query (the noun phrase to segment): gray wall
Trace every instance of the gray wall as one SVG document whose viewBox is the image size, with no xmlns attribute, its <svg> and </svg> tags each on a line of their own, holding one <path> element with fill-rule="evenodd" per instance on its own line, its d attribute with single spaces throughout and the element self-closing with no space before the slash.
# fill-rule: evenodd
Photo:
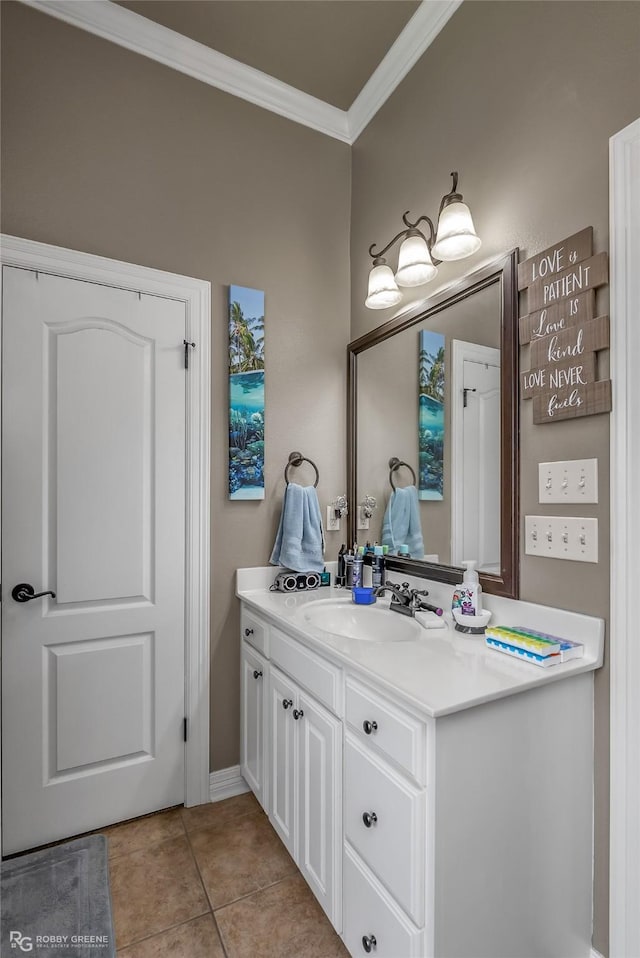
<svg viewBox="0 0 640 958">
<path fill-rule="evenodd" d="M 523 259 L 588 225 L 593 225 L 595 250 L 608 250 L 608 138 L 640 115 L 639 49 L 640 4 L 620 2 L 556 2 L 471 2 L 463 4 L 434 43 L 363 132 L 353 149 L 351 249 L 352 267 L 352 339 L 388 319 L 392 311 L 374 312 L 364 309 L 369 243 L 383 244 L 398 231 L 402 212 L 436 214 L 441 195 L 449 189 L 449 171 L 460 170 L 460 187 L 470 206 L 484 246 L 470 261 L 443 265 L 435 289 L 516 245 Z M 521 403 L 521 514 L 583 514 L 599 518 L 599 564 L 592 565 L 521 556 L 521 595 L 524 599 L 607 617 L 609 607 L 609 419 L 606 415 L 541 426 L 532 425 L 532 403 Z M 596 832 L 594 946 L 606 955 L 608 945 L 608 748 L 609 678 L 607 665 L 596 675 Z M 600 504 L 586 507 L 541 506 L 537 500 L 537 464 L 545 460 L 598 457 Z M 608 312 L 607 289 L 597 295 L 598 312 Z M 607 354 L 600 359 L 600 377 L 607 378 Z M 528 349 L 521 349 L 521 366 L 528 366 Z"/>
<path fill-rule="evenodd" d="M 239 622 L 233 582 L 236 567 L 266 565 L 273 544 L 284 485 L 282 475 L 289 451 L 297 448 L 317 462 L 320 472 L 319 495 L 323 503 L 345 490 L 344 349 L 348 339 L 349 265 L 348 242 L 350 171 L 349 147 L 16 3 L 2 3 L 2 230 L 7 233 L 212 281 L 212 489 L 211 768 L 226 768 L 239 762 Z M 228 502 L 226 485 L 228 385 L 227 284 L 254 286 L 266 292 L 266 502 Z M 328 554 L 340 548 L 329 534 Z"/>
</svg>

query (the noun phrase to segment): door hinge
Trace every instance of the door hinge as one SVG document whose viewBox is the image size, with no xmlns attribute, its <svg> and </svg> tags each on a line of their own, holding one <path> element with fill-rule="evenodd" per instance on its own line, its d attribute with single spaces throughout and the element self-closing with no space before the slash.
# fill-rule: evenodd
<svg viewBox="0 0 640 958">
<path fill-rule="evenodd" d="M 188 741 L 188 718 L 184 716 L 183 723 L 183 741 L 186 742 Z"/>
<path fill-rule="evenodd" d="M 183 341 L 185 353 L 184 354 L 184 368 L 187 369 L 189 368 L 189 348 L 195 348 L 196 346 L 195 342 L 190 342 L 185 339 Z"/>
</svg>

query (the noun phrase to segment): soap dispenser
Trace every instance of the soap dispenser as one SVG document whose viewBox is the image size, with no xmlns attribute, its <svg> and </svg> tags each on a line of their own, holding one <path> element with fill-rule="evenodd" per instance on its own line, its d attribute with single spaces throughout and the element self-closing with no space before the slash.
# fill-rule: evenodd
<svg viewBox="0 0 640 958">
<path fill-rule="evenodd" d="M 456 587 L 453 595 L 452 604 L 452 608 L 459 608 L 462 615 L 479 615 L 482 611 L 482 600 L 481 596 L 482 590 L 479 581 L 479 577 L 475 567 L 477 563 L 476 560 L 465 560 L 461 563 L 465 568 L 465 572 L 463 576 L 463 582 Z"/>
</svg>

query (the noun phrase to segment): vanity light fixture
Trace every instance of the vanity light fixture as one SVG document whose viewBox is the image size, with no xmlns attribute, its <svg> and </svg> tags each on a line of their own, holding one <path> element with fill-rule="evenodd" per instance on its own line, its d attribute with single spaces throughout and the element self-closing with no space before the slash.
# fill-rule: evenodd
<svg viewBox="0 0 640 958">
<path fill-rule="evenodd" d="M 396 305 L 402 300 L 402 293 L 398 286 L 411 287 L 420 286 L 432 280 L 437 275 L 437 265 L 443 261 L 454 261 L 471 255 L 479 249 L 481 241 L 476 233 L 469 208 L 463 201 L 462 195 L 457 192 L 458 172 L 452 172 L 453 184 L 451 191 L 443 196 L 439 208 L 437 231 L 428 215 L 422 215 L 413 223 L 408 218 L 409 210 L 401 216 L 406 228 L 400 232 L 379 252 L 375 251 L 375 243 L 369 247 L 369 254 L 374 261 L 369 275 L 368 294 L 364 304 L 370 309 L 382 309 Z M 398 267 L 394 275 L 384 256 L 399 239 L 403 240 L 398 253 Z M 425 236 L 417 226 L 424 221 L 429 225 L 429 237 Z"/>
</svg>

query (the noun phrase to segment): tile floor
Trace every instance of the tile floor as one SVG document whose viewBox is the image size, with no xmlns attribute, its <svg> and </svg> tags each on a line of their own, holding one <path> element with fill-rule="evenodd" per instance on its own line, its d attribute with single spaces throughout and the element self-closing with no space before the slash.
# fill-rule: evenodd
<svg viewBox="0 0 640 958">
<path fill-rule="evenodd" d="M 112 902 L 118 958 L 348 958 L 348 954 L 253 795 L 248 793 L 224 801 L 190 809 L 178 808 L 101 830 L 108 840 Z"/>
</svg>

